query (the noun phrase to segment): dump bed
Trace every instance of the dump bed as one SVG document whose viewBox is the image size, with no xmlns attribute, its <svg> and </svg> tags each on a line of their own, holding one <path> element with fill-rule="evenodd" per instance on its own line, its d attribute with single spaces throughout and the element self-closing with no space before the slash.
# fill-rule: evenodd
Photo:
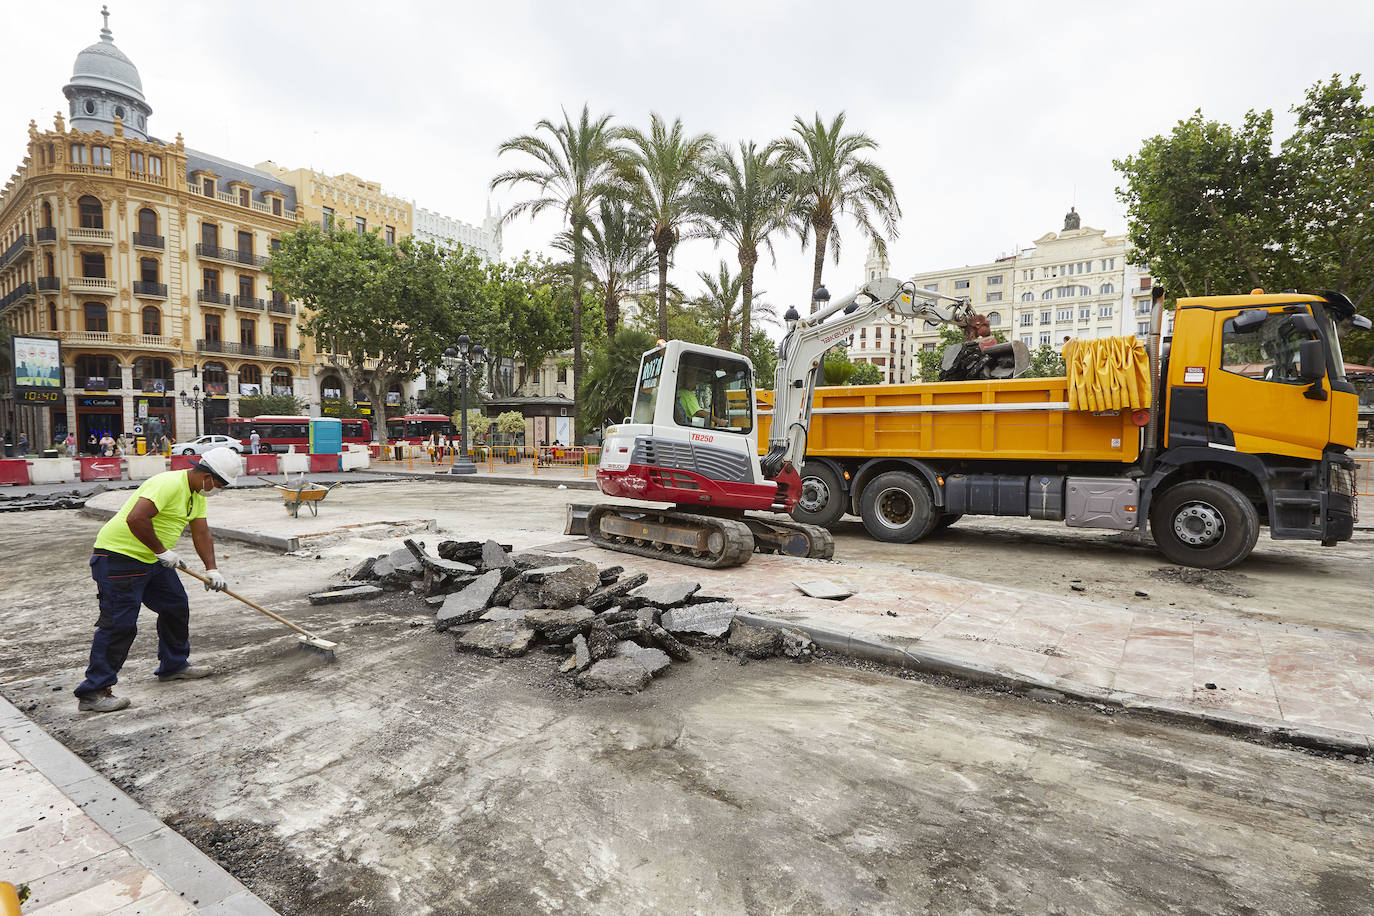
<svg viewBox="0 0 1374 916">
<path fill-rule="evenodd" d="M 815 390 L 812 424 L 807 439 L 806 454 L 821 456 L 894 456 L 980 460 L 1023 460 L 1135 462 L 1140 451 L 1140 429 L 1133 423 L 1131 410 L 1093 412 L 1068 409 L 1068 378 L 1048 378 L 822 387 Z M 766 452 L 771 422 L 772 391 L 759 391 L 759 453 Z"/>
</svg>

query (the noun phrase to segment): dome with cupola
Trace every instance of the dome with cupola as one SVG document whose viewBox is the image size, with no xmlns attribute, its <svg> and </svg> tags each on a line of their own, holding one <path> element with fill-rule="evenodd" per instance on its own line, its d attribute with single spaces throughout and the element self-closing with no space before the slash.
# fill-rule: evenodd
<svg viewBox="0 0 1374 916">
<path fill-rule="evenodd" d="M 62 88 L 70 104 L 70 121 L 72 129 L 113 134 L 114 119 L 121 118 L 126 134 L 147 140 L 147 119 L 152 111 L 143 94 L 141 79 L 136 66 L 113 42 L 109 24 L 109 7 L 102 7 L 105 23 L 100 32 L 100 41 L 84 49 L 77 55 L 69 83 Z"/>
</svg>

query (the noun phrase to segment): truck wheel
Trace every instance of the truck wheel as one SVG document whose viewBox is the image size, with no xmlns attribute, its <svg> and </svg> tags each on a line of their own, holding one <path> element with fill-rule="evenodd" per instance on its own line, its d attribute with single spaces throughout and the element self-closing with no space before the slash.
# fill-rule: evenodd
<svg viewBox="0 0 1374 916">
<path fill-rule="evenodd" d="M 963 517 L 963 513 L 943 513 L 937 520 L 933 530 L 939 531 L 947 528 L 954 524 Z"/>
<path fill-rule="evenodd" d="M 1210 480 L 1194 480 L 1175 485 L 1156 498 L 1150 512 L 1150 531 L 1161 552 L 1174 563 L 1198 568 L 1225 569 L 1245 559 L 1252 551 L 1258 539 L 1259 519 L 1254 506 L 1239 490 L 1222 482 Z"/>
<path fill-rule="evenodd" d="M 925 537 L 933 530 L 939 516 L 934 506 L 932 497 L 925 483 L 915 475 L 905 471 L 889 471 L 879 475 L 864 487 L 861 498 L 861 519 L 868 533 L 877 540 L 898 543 L 910 543 Z"/>
<path fill-rule="evenodd" d="M 803 464 L 800 476 L 802 481 L 801 494 L 797 503 L 790 514 L 793 519 L 802 523 L 827 527 L 837 521 L 846 512 L 847 500 L 839 476 L 832 467 L 822 462 L 809 462 Z"/>
</svg>

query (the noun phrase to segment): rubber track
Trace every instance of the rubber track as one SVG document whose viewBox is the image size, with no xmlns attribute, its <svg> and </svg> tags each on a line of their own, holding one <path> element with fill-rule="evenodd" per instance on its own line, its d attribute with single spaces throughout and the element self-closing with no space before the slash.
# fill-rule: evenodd
<svg viewBox="0 0 1374 916">
<path fill-rule="evenodd" d="M 726 546 L 718 557 L 709 556 L 695 557 L 689 552 L 676 553 L 671 548 L 659 549 L 651 545 L 642 546 L 632 543 L 622 543 L 603 536 L 600 530 L 600 519 L 611 511 L 619 514 L 620 507 L 613 505 L 598 505 L 589 510 L 587 521 L 587 535 L 593 544 L 604 549 L 704 568 L 727 568 L 741 565 L 748 561 L 754 550 L 754 534 L 743 521 L 671 511 L 624 507 L 635 514 L 656 517 L 663 521 L 684 522 L 696 528 L 719 529 L 726 536 Z"/>
<path fill-rule="evenodd" d="M 768 527 L 797 531 L 807 536 L 809 543 L 808 558 L 829 559 L 833 557 L 835 544 L 833 534 L 825 527 L 790 521 L 783 521 L 750 515 L 750 520 Z"/>
</svg>

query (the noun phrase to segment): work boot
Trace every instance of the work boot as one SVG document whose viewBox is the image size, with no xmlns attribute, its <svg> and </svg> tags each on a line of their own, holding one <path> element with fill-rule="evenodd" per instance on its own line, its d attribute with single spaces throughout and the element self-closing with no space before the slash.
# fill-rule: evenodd
<svg viewBox="0 0 1374 916">
<path fill-rule="evenodd" d="M 102 692 L 84 695 L 79 698 L 78 709 L 83 712 L 95 712 L 102 713 L 122 710 L 132 705 L 128 697 L 118 697 L 114 696 L 111 688 L 105 688 Z"/>
<path fill-rule="evenodd" d="M 212 672 L 212 668 L 207 665 L 189 665 L 177 671 L 170 674 L 162 674 L 157 677 L 161 681 L 199 679 L 209 676 Z"/>
</svg>

